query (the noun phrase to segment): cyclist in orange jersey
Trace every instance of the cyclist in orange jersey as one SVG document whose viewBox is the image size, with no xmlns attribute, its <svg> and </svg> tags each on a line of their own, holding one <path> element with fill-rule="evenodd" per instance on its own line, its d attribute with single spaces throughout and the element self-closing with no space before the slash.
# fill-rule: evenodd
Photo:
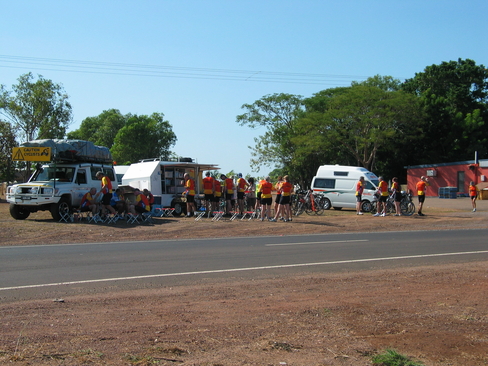
<svg viewBox="0 0 488 366">
<path fill-rule="evenodd" d="M 476 186 L 473 181 L 471 181 L 469 187 L 469 194 L 472 204 L 472 211 L 475 212 L 476 212 L 476 201 L 478 193 L 478 190 Z"/>
</svg>

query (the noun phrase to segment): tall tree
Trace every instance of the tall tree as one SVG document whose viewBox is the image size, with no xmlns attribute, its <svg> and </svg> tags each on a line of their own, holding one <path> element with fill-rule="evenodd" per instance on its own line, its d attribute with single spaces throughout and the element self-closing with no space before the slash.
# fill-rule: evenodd
<svg viewBox="0 0 488 366">
<path fill-rule="evenodd" d="M 252 156 L 251 165 L 258 172 L 261 166 L 285 168 L 291 169 L 293 161 L 295 147 L 291 143 L 291 136 L 295 134 L 294 126 L 296 119 L 303 113 L 304 109 L 301 96 L 282 93 L 278 94 L 267 95 L 251 104 L 244 104 L 241 108 L 246 110 L 246 113 L 237 116 L 235 121 L 242 126 L 246 125 L 252 128 L 265 128 L 264 134 L 254 139 L 255 145 L 250 147 Z M 292 173 L 300 175 L 296 170 Z"/>
<path fill-rule="evenodd" d="M 301 136 L 295 139 L 295 143 L 305 149 L 319 150 L 320 149 L 328 151 L 339 156 L 347 153 L 353 160 L 353 165 L 365 166 L 370 171 L 375 165 L 378 150 L 389 150 L 400 136 L 414 136 L 413 132 L 409 126 L 417 114 L 416 97 L 400 91 L 386 91 L 376 86 L 358 85 L 347 88 L 340 88 L 324 91 L 304 102 L 309 107 L 306 114 L 297 122 L 297 128 L 302 132 Z"/>
<path fill-rule="evenodd" d="M 12 182 L 14 179 L 14 168 L 12 160 L 12 150 L 17 144 L 15 137 L 15 132 L 10 123 L 6 122 L 0 120 L 0 182 Z"/>
<path fill-rule="evenodd" d="M 35 82 L 32 73 L 28 73 L 18 77 L 18 84 L 12 86 L 12 91 L 7 90 L 3 84 L 0 89 L 0 111 L 13 126 L 20 131 L 20 141 L 39 139 L 54 138 L 64 138 L 67 128 L 71 122 L 72 118 L 72 108 L 68 101 L 68 97 L 61 85 L 53 83 L 52 80 L 44 79 L 40 74 Z"/>
<path fill-rule="evenodd" d="M 115 109 L 104 110 L 99 116 L 85 118 L 82 122 L 79 129 L 69 132 L 68 133 L 68 138 L 73 139 L 77 139 L 90 141 L 100 146 L 104 146 L 110 148 L 113 146 L 115 138 L 119 130 L 124 127 L 129 117 L 122 115 L 120 111 Z"/>
<path fill-rule="evenodd" d="M 154 113 L 150 116 L 144 115 L 139 116 L 135 115 L 129 115 L 126 124 L 118 132 L 114 140 L 114 144 L 111 149 L 112 154 L 115 160 L 120 164 L 130 164 L 146 158 L 155 158 L 163 156 L 168 156 L 170 153 L 170 147 L 174 145 L 177 139 L 169 122 L 164 120 L 164 114 L 160 113 Z"/>
<path fill-rule="evenodd" d="M 478 65 L 469 59 L 456 61 L 443 62 L 439 65 L 432 65 L 425 68 L 424 72 L 417 73 L 414 78 L 406 80 L 403 86 L 404 90 L 419 97 L 423 106 L 427 120 L 422 129 L 424 137 L 416 146 L 416 163 L 460 161 L 473 158 L 475 150 L 479 152 L 481 156 L 488 157 L 488 70 L 482 65 Z"/>
</svg>

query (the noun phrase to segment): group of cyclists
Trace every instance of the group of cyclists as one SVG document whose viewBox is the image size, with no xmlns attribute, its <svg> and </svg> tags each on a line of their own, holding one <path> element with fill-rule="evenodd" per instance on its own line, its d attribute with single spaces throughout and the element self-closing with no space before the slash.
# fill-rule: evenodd
<svg viewBox="0 0 488 366">
<path fill-rule="evenodd" d="M 223 174 L 217 179 L 211 176 L 210 172 L 206 172 L 203 182 L 204 204 L 205 210 L 210 213 L 220 211 L 222 202 L 224 214 L 229 216 L 233 212 L 239 215 L 244 215 L 248 212 L 260 212 L 260 221 L 268 220 L 274 223 L 280 219 L 286 222 L 292 221 L 292 216 L 290 206 L 291 195 L 293 191 L 293 186 L 290 181 L 288 176 L 280 177 L 275 184 L 272 184 L 269 176 L 257 182 L 252 177 L 246 180 L 240 172 L 236 180 Z M 183 194 L 186 198 L 187 204 L 187 216 L 190 217 L 194 215 L 197 210 L 195 203 L 195 181 L 187 172 L 184 176 L 185 184 L 185 190 Z M 274 191 L 276 194 L 274 212 L 274 216 L 271 215 L 272 197 Z"/>
</svg>

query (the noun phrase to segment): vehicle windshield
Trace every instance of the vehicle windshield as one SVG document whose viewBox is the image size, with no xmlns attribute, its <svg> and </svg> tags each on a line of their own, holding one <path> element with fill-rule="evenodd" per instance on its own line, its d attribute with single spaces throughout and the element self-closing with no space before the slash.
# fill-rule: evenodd
<svg viewBox="0 0 488 366">
<path fill-rule="evenodd" d="M 366 184 L 365 189 L 372 190 L 376 190 L 379 184 L 379 180 L 370 180 L 372 181 L 365 180 Z"/>
<path fill-rule="evenodd" d="M 36 171 L 32 177 L 31 182 L 37 182 L 54 180 L 61 182 L 72 182 L 74 176 L 75 168 L 71 167 L 49 167 L 45 168 L 41 168 Z"/>
</svg>

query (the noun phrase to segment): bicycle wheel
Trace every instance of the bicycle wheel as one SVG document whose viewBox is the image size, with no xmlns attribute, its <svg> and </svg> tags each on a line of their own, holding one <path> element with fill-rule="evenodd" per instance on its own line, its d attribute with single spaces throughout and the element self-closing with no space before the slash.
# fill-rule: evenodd
<svg viewBox="0 0 488 366">
<path fill-rule="evenodd" d="M 317 197 L 315 200 L 315 214 L 318 215 L 322 215 L 324 212 L 324 208 L 323 201 L 322 197 Z"/>
<path fill-rule="evenodd" d="M 415 206 L 413 202 L 407 201 L 403 201 L 400 203 L 400 207 L 402 215 L 409 216 L 410 216 L 415 213 Z"/>
<path fill-rule="evenodd" d="M 305 205 L 305 210 L 304 208 L 305 212 L 309 215 L 311 215 L 315 214 L 315 212 L 312 207 L 312 205 L 310 201 L 307 201 Z"/>
<path fill-rule="evenodd" d="M 296 204 L 296 206 L 292 208 L 292 213 L 294 216 L 298 216 L 302 214 L 304 212 L 306 203 L 303 199 L 303 202 L 302 199 L 299 199 Z"/>
<path fill-rule="evenodd" d="M 395 206 L 394 203 L 392 203 L 389 199 L 386 204 L 386 213 L 388 214 L 392 214 L 396 212 Z"/>
<path fill-rule="evenodd" d="M 378 201 L 373 201 L 371 204 L 371 208 L 369 212 L 374 215 L 375 214 L 377 213 L 377 207 Z"/>
</svg>

